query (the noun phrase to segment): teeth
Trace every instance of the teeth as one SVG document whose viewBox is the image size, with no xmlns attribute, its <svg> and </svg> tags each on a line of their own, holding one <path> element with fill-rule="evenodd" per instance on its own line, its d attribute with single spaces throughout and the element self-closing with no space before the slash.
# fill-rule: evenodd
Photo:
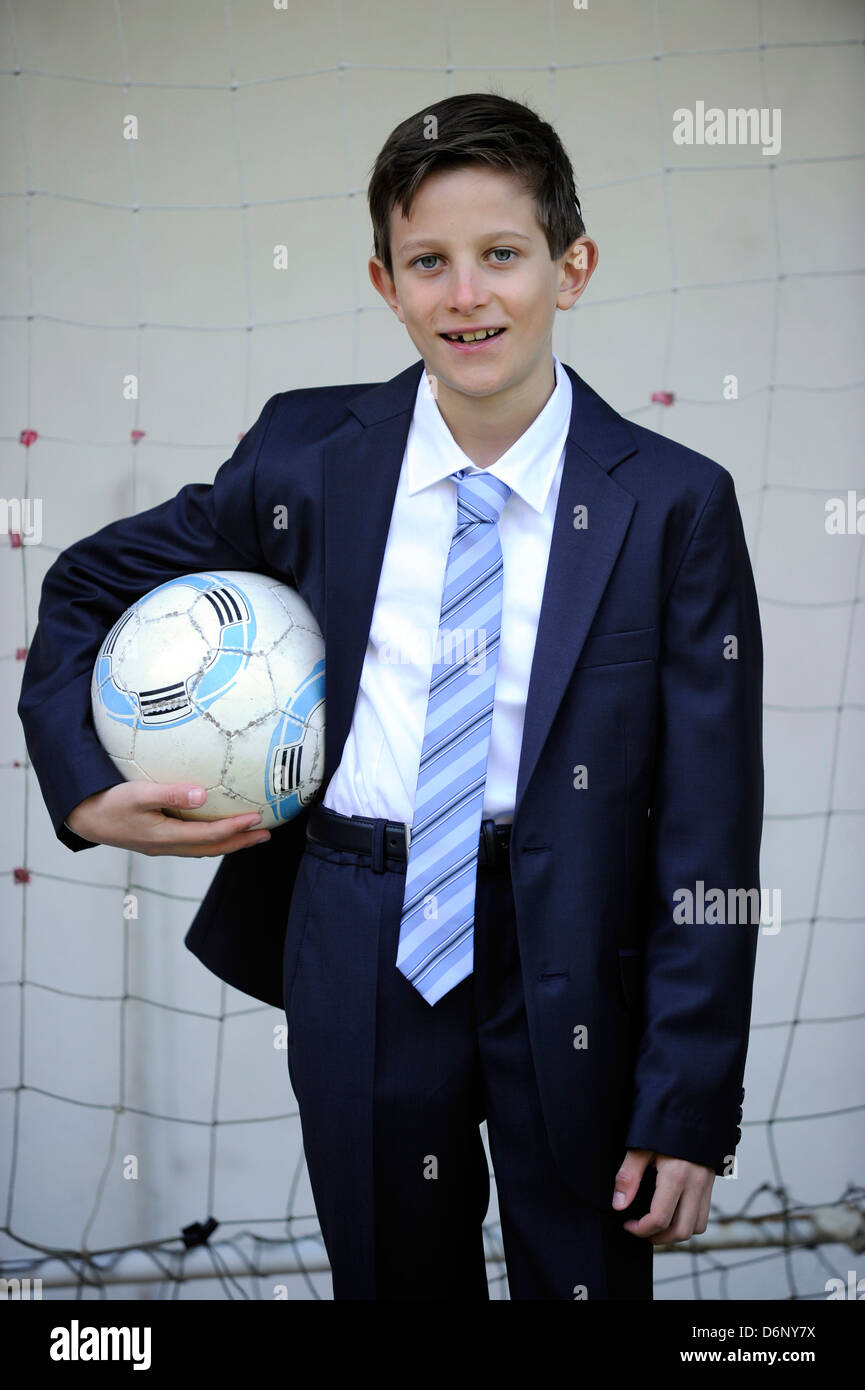
<svg viewBox="0 0 865 1390">
<path fill-rule="evenodd" d="M 446 334 L 450 341 L 455 341 L 471 342 L 482 340 L 489 336 L 494 336 L 499 330 L 481 330 L 473 333 L 457 334 Z"/>
</svg>

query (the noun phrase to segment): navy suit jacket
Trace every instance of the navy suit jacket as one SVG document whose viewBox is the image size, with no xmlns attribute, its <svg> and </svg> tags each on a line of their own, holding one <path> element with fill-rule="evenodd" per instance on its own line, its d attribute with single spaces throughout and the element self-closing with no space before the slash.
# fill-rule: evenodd
<svg viewBox="0 0 865 1390">
<path fill-rule="evenodd" d="M 623 418 L 565 363 L 573 388 L 572 414 L 529 686 L 512 826 L 511 867 L 528 1021 L 540 1095 L 553 1151 L 585 1197 L 609 1206 L 609 1180 L 628 1147 L 647 1148 L 726 1171 L 738 1141 L 758 924 L 682 924 L 673 918 L 677 889 L 758 889 L 763 783 L 761 722 L 763 653 L 756 592 L 732 478 L 718 463 Z M 104 635 L 127 606 L 170 576 L 219 568 L 265 572 L 297 588 L 316 616 L 326 642 L 325 788 L 337 767 L 351 723 L 400 468 L 423 361 L 383 383 L 296 389 L 274 395 L 211 484 L 189 484 L 161 505 L 103 528 L 65 550 L 46 573 L 18 708 L 33 766 L 58 837 L 74 851 L 91 845 L 62 824 L 82 799 L 123 780 L 95 736 L 90 709 L 90 674 Z M 285 939 L 289 901 L 304 843 L 306 812 L 258 846 L 224 856 L 186 936 L 186 944 L 209 969 L 241 991 L 281 1008 L 299 943 Z"/>
</svg>

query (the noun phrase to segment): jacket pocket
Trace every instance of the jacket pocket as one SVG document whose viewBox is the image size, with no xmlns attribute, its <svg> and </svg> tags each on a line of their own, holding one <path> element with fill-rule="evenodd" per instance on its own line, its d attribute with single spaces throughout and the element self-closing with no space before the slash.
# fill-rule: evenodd
<svg viewBox="0 0 865 1390">
<path fill-rule="evenodd" d="M 595 634 L 587 637 L 583 645 L 576 668 L 650 660 L 657 660 L 658 650 L 658 639 L 657 628 L 651 627 L 616 632 Z"/>
</svg>

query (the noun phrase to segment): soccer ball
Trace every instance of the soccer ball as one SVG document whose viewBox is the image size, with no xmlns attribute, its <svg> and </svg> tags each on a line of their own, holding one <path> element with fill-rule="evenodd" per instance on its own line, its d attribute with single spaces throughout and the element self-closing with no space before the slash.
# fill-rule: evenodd
<svg viewBox="0 0 865 1390">
<path fill-rule="evenodd" d="M 223 571 L 189 574 L 161 584 L 125 611 L 105 638 L 95 664 L 91 684 L 91 704 L 97 737 L 126 780 L 194 783 L 208 789 L 204 807 L 175 812 L 182 818 L 208 820 L 257 810 L 262 817 L 261 828 L 274 828 L 294 817 L 314 798 L 322 783 L 324 752 L 324 642 L 313 615 L 297 591 L 274 579 L 255 573 Z"/>
</svg>

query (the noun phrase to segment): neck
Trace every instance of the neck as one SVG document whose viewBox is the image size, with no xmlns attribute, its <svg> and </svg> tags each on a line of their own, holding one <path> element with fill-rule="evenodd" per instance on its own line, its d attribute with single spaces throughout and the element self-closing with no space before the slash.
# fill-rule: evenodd
<svg viewBox="0 0 865 1390">
<path fill-rule="evenodd" d="M 485 468 L 496 462 L 529 427 L 541 412 L 555 389 L 555 368 L 551 354 L 521 381 L 503 391 L 487 396 L 470 396 L 452 389 L 439 378 L 436 399 L 438 408 L 456 443 L 476 466 Z"/>
</svg>

